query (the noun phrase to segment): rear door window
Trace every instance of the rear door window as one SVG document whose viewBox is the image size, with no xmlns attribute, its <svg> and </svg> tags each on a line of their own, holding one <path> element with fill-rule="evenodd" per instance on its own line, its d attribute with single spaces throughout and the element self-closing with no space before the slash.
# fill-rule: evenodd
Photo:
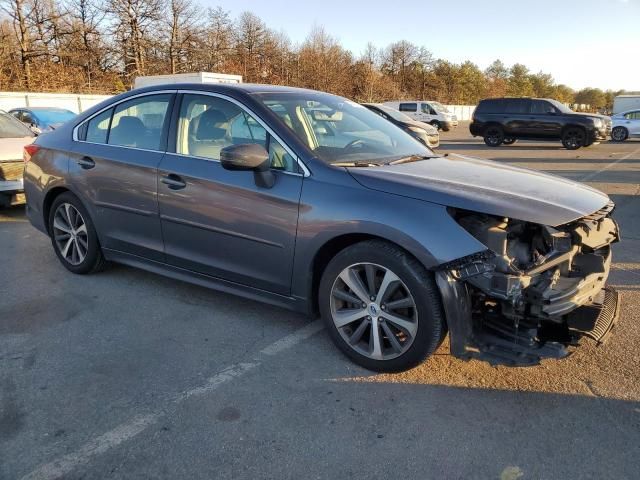
<svg viewBox="0 0 640 480">
<path fill-rule="evenodd" d="M 400 111 L 405 112 L 417 112 L 417 103 L 400 103 L 399 108 Z"/>
<path fill-rule="evenodd" d="M 510 114 L 528 114 L 530 110 L 530 99 L 525 99 L 516 98 L 507 100 L 507 103 L 505 111 Z"/>
<path fill-rule="evenodd" d="M 152 150 L 162 150 L 162 141 L 167 113 L 172 94 L 158 94 L 145 96 L 121 103 L 115 107 L 108 138 L 108 144 Z"/>
<path fill-rule="evenodd" d="M 487 114 L 504 113 L 505 109 L 506 102 L 502 99 L 493 99 L 491 100 L 482 100 L 476 109 L 475 113 Z"/>
</svg>

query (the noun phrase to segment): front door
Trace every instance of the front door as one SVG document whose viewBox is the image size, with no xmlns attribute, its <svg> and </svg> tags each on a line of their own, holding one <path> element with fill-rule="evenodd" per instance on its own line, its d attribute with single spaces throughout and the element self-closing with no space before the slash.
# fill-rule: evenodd
<svg viewBox="0 0 640 480">
<path fill-rule="evenodd" d="M 630 136 L 640 136 L 640 111 L 633 111 L 625 114 L 625 119 L 623 124 L 628 130 Z"/>
<path fill-rule="evenodd" d="M 560 138 L 563 125 L 561 114 L 552 104 L 545 100 L 537 99 L 530 100 L 530 121 L 528 124 L 526 133 L 531 136 L 535 136 L 549 138 Z"/>
<path fill-rule="evenodd" d="M 290 294 L 293 256 L 297 226 L 299 201 L 303 179 L 294 157 L 249 113 L 232 101 L 213 95 L 183 94 L 175 132 L 175 145 L 168 148 L 176 153 L 167 153 L 160 165 L 158 174 L 159 206 L 167 262 L 182 268 L 280 294 Z M 272 188 L 257 187 L 252 171 L 226 171 L 219 162 L 221 149 L 231 144 L 258 143 L 268 150 L 276 181 Z"/>
<path fill-rule="evenodd" d="M 92 215 L 103 247 L 159 261 L 164 259 L 163 246 L 158 211 L 157 188 L 157 169 L 165 150 L 170 108 L 174 93 L 162 93 L 133 98 L 100 113 L 82 124 L 77 131 L 78 139 L 74 144 L 69 164 L 69 175 L 74 188 L 93 210 Z"/>
</svg>

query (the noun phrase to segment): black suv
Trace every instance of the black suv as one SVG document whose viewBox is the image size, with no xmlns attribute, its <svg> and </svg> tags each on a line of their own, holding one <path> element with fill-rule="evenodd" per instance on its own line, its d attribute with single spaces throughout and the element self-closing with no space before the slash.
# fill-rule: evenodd
<svg viewBox="0 0 640 480">
<path fill-rule="evenodd" d="M 606 139 L 611 132 L 611 121 L 609 117 L 595 114 L 584 114 L 575 112 L 556 100 L 528 98 L 494 98 L 480 101 L 473 114 L 470 131 L 473 136 L 482 136 L 487 146 L 496 147 L 502 144 L 512 144 L 518 139 L 561 140 L 564 147 L 571 150 L 589 146 L 595 142 Z"/>
</svg>

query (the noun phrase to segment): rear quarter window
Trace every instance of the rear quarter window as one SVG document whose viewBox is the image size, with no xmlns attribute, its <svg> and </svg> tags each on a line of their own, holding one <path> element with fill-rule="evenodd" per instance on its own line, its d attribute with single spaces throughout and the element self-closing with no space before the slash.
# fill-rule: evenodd
<svg viewBox="0 0 640 480">
<path fill-rule="evenodd" d="M 496 99 L 494 100 L 481 100 L 474 113 L 486 114 L 504 113 L 505 109 L 505 101 L 501 99 Z"/>
<path fill-rule="evenodd" d="M 417 110 L 417 103 L 400 103 L 399 106 L 399 111 L 406 112 L 416 112 Z"/>
<path fill-rule="evenodd" d="M 86 132 L 82 140 L 93 143 L 106 143 L 113 109 L 108 109 L 88 121 L 86 125 Z"/>
</svg>

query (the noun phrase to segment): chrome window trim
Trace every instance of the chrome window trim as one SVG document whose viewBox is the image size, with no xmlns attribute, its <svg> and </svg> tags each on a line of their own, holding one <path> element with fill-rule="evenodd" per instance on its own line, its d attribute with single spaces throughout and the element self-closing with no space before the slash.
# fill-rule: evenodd
<svg viewBox="0 0 640 480">
<path fill-rule="evenodd" d="M 303 173 L 292 172 L 288 172 L 278 169 L 274 169 L 275 171 L 295 175 L 300 175 L 307 178 L 311 173 L 307 167 L 293 151 L 259 116 L 239 101 L 226 95 L 215 92 L 210 92 L 198 90 L 178 90 L 178 93 L 201 95 L 215 97 L 231 102 L 250 115 L 263 126 L 267 132 L 279 142 L 282 146 L 294 159 Z M 204 158 L 207 160 L 220 162 L 219 160 L 183 154 L 176 152 L 172 154 L 188 157 L 197 158 Z"/>
<path fill-rule="evenodd" d="M 84 140 L 80 140 L 78 137 L 78 131 L 80 127 L 105 111 L 115 107 L 122 103 L 136 98 L 153 95 L 162 94 L 174 94 L 178 91 L 174 89 L 172 90 L 161 90 L 141 93 L 127 97 L 116 102 L 112 103 L 91 115 L 75 126 L 72 132 L 72 139 L 77 142 L 101 145 L 106 145 L 114 147 L 129 148 L 146 151 L 150 151 L 164 153 L 164 150 L 155 150 L 143 149 L 135 147 L 129 147 L 104 143 L 92 142 L 88 142 Z"/>
<path fill-rule="evenodd" d="M 283 171 L 285 170 L 275 169 L 276 171 L 291 175 L 308 177 L 312 174 L 308 168 L 285 142 L 256 114 L 242 103 L 233 98 L 223 94 L 198 90 L 174 90 L 160 90 L 142 93 L 130 96 L 108 105 L 90 116 L 75 126 L 72 132 L 72 139 L 76 142 L 98 145 L 104 145 L 117 148 L 126 148 L 135 150 L 168 154 L 183 156 L 189 158 L 193 158 L 202 159 L 210 161 L 219 162 L 219 160 L 174 152 L 169 152 L 165 150 L 153 150 L 135 147 L 130 147 L 105 143 L 89 142 L 78 139 L 78 131 L 80 127 L 105 111 L 115 107 L 122 103 L 136 98 L 153 95 L 170 93 L 195 94 L 215 97 L 230 101 L 249 114 L 259 122 L 267 132 L 276 139 L 295 160 L 302 172 L 302 173 Z"/>
</svg>

